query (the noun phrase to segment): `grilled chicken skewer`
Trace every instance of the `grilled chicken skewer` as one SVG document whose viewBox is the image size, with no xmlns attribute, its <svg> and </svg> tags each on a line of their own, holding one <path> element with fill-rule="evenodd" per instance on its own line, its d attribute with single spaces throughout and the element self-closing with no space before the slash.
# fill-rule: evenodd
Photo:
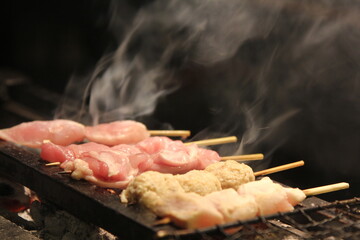
<svg viewBox="0 0 360 240">
<path fill-rule="evenodd" d="M 308 196 L 346 189 L 350 187 L 348 183 L 340 183 L 302 190 L 295 188 L 282 187 L 281 185 L 273 182 L 267 177 L 261 180 L 244 184 L 236 191 L 233 189 L 227 189 L 211 193 L 205 196 L 201 196 L 193 193 L 187 193 L 179 192 L 163 195 L 163 199 L 159 200 L 155 208 L 149 208 L 159 216 L 164 217 L 160 222 L 173 222 L 179 227 L 192 229 L 211 226 L 239 220 L 245 221 L 260 216 L 265 216 L 282 212 L 288 212 L 293 210 L 296 205 L 304 200 Z M 163 235 L 167 232 L 160 232 Z"/>
</svg>

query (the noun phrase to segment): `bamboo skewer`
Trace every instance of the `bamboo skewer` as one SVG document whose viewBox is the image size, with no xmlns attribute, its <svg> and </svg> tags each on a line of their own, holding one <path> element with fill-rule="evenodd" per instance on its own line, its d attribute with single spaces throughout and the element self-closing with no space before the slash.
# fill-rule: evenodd
<svg viewBox="0 0 360 240">
<path fill-rule="evenodd" d="M 297 162 L 296 162 L 279 166 L 271 168 L 256 172 L 254 174 L 255 177 L 263 175 L 265 175 L 282 171 L 294 168 L 299 167 L 304 165 L 304 161 L 302 160 Z"/>
<path fill-rule="evenodd" d="M 264 155 L 262 154 L 249 154 L 245 155 L 241 155 L 227 156 L 221 157 L 221 161 L 230 160 L 234 160 L 247 161 L 260 160 L 264 159 Z"/>
<path fill-rule="evenodd" d="M 171 136 L 175 137 L 178 136 L 184 138 L 186 138 L 191 135 L 191 132 L 188 130 L 148 130 L 151 136 Z"/>
<path fill-rule="evenodd" d="M 58 162 L 53 162 L 45 164 L 45 166 L 58 166 L 62 163 Z"/>
<path fill-rule="evenodd" d="M 322 194 L 340 190 L 346 189 L 350 187 L 349 183 L 343 182 L 339 183 L 333 184 L 317 187 L 311 188 L 303 190 L 302 190 L 306 196 L 310 196 Z"/>
<path fill-rule="evenodd" d="M 206 146 L 222 144 L 228 143 L 232 143 L 237 141 L 237 137 L 235 136 L 231 136 L 227 137 L 217 138 L 203 140 L 188 142 L 184 143 L 184 145 L 188 145 L 195 144 L 201 146 Z"/>
</svg>

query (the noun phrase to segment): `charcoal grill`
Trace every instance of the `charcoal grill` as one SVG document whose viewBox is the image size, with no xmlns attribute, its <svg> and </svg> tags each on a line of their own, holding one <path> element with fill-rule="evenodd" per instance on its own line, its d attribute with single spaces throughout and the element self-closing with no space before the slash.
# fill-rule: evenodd
<svg viewBox="0 0 360 240">
<path fill-rule="evenodd" d="M 45 199 L 85 221 L 95 224 L 124 239 L 261 239 L 360 239 L 360 199 L 356 198 L 330 203 L 315 197 L 308 198 L 292 212 L 263 217 L 244 222 L 240 221 L 199 230 L 180 230 L 170 224 L 156 225 L 157 217 L 153 214 L 140 206 L 134 205 L 128 206 L 120 203 L 118 195 L 84 181 L 76 181 L 67 176 L 58 173 L 62 170 L 58 167 L 47 167 L 36 152 L 20 147 L 8 142 L 0 141 L 0 172 L 5 175 L 37 192 L 40 197 Z"/>
</svg>

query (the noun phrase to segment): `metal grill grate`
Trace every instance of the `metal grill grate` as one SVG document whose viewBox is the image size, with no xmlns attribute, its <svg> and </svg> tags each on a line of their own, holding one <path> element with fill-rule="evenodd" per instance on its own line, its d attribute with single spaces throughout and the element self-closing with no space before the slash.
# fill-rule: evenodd
<svg viewBox="0 0 360 240">
<path fill-rule="evenodd" d="M 186 230 L 170 232 L 160 230 L 157 235 L 161 239 L 201 239 L 216 240 L 220 239 L 227 240 L 243 239 L 250 240 L 277 240 L 282 239 L 286 240 L 311 239 L 336 240 L 334 239 L 351 240 L 360 239 L 360 198 L 354 198 L 349 200 L 338 201 L 324 205 L 301 208 L 289 213 L 282 213 L 263 218 L 264 217 L 245 222 L 238 222 L 214 227 L 201 230 L 192 231 Z"/>
</svg>

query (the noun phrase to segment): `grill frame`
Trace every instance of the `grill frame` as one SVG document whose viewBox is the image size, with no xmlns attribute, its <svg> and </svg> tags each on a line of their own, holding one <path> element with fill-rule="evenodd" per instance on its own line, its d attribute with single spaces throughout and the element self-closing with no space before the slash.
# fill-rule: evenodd
<svg viewBox="0 0 360 240">
<path fill-rule="evenodd" d="M 57 174 L 62 170 L 58 167 L 45 167 L 45 161 L 41 160 L 38 153 L 5 141 L 0 141 L 0 172 L 4 175 L 36 192 L 39 196 L 67 211 L 82 220 L 103 228 L 117 236 L 127 239 L 226 239 L 253 239 L 255 233 L 257 237 L 278 232 L 276 236 L 279 240 L 279 232 L 285 236 L 284 232 L 297 237 L 296 239 L 312 239 L 315 232 L 306 230 L 302 225 L 291 223 L 292 216 L 299 217 L 308 217 L 308 212 L 323 212 L 329 216 L 334 216 L 334 212 L 341 207 L 353 205 L 360 205 L 360 198 L 356 198 L 330 203 L 315 197 L 308 198 L 299 205 L 294 212 L 281 213 L 265 217 L 261 217 L 244 222 L 240 221 L 197 230 L 180 230 L 170 224 L 153 226 L 157 219 L 156 215 L 138 205 L 129 205 L 121 204 L 117 194 L 113 194 L 103 188 L 97 187 L 85 181 L 73 180 L 68 176 Z M 359 229 L 355 234 L 360 238 L 360 209 L 355 215 L 356 221 L 352 223 Z M 229 234 L 229 229 L 240 228 L 243 230 Z M 343 214 L 349 214 L 346 210 L 342 209 Z M 264 225 L 271 230 L 264 230 Z M 275 228 L 280 230 L 274 232 Z M 246 232 L 244 229 L 251 230 Z"/>
</svg>

